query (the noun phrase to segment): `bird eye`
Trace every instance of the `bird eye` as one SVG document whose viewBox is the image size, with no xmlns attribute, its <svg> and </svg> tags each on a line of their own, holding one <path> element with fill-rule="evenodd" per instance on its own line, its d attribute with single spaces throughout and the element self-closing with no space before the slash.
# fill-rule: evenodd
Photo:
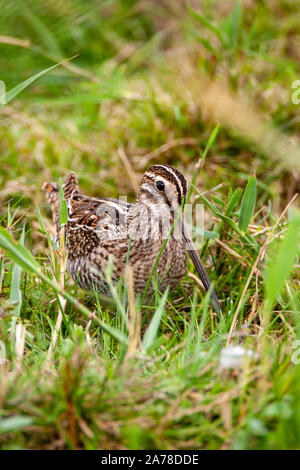
<svg viewBox="0 0 300 470">
<path fill-rule="evenodd" d="M 165 187 L 165 186 L 164 182 L 160 181 L 159 180 L 156 184 L 156 188 L 160 191 L 163 191 Z"/>
</svg>

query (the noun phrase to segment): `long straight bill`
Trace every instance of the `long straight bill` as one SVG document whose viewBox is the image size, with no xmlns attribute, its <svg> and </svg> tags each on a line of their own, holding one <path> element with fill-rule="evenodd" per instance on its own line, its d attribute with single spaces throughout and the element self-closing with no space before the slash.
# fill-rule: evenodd
<svg viewBox="0 0 300 470">
<path fill-rule="evenodd" d="M 204 266 L 199 255 L 191 236 L 190 236 L 182 221 L 182 231 L 183 235 L 186 245 L 187 250 L 191 258 L 198 273 L 206 291 L 210 291 L 210 295 L 212 307 L 220 314 L 222 310 L 215 292 L 214 288 L 211 288 L 211 282 Z"/>
</svg>

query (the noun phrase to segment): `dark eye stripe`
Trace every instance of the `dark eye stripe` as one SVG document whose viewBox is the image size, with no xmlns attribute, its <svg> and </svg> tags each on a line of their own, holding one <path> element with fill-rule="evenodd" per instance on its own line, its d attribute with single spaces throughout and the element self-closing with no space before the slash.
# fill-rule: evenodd
<svg viewBox="0 0 300 470">
<path fill-rule="evenodd" d="M 147 175 L 151 172 L 162 176 L 166 179 L 172 182 L 176 187 L 178 197 L 178 201 L 179 205 L 181 204 L 183 195 L 184 194 L 181 181 L 178 177 L 176 173 L 174 175 L 173 170 L 174 169 L 165 165 L 154 165 L 148 170 Z"/>
<path fill-rule="evenodd" d="M 179 171 L 174 168 L 164 165 L 165 169 L 171 174 L 173 175 L 179 186 L 180 190 L 180 203 L 181 203 L 183 195 L 185 195 L 185 193 L 184 188 L 182 184 L 182 180 L 180 177 L 184 178 Z"/>
<path fill-rule="evenodd" d="M 180 179 L 182 186 L 183 191 L 183 195 L 185 196 L 187 192 L 187 182 L 184 176 L 179 172 L 178 171 L 178 176 Z"/>
<path fill-rule="evenodd" d="M 181 185 L 182 192 L 182 196 L 183 194 L 185 196 L 187 192 L 187 183 L 185 178 L 181 172 L 180 172 L 175 168 L 164 165 L 164 166 L 167 170 L 171 172 L 178 178 Z"/>
</svg>

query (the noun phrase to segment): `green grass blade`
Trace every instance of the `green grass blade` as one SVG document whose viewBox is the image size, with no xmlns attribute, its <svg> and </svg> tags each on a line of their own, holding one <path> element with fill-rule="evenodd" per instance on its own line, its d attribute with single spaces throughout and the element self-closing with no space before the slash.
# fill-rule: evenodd
<svg viewBox="0 0 300 470">
<path fill-rule="evenodd" d="M 207 141 L 204 151 L 202 155 L 202 158 L 204 161 L 209 150 L 213 144 L 217 136 L 219 129 L 220 126 L 218 125 L 216 125 L 210 135 L 208 140 Z"/>
<path fill-rule="evenodd" d="M 25 247 L 15 241 L 12 237 L 4 228 L 0 227 L 0 247 L 7 251 L 12 259 L 22 267 L 26 272 L 38 274 L 40 271 L 40 267 L 35 259 L 28 251 Z"/>
<path fill-rule="evenodd" d="M 20 283 L 22 270 L 19 264 L 15 263 L 12 270 L 12 274 L 10 292 L 10 302 L 16 302 L 16 306 L 14 310 L 14 316 L 17 317 L 19 316 L 21 310 L 22 300 L 22 295 L 20 287 Z M 20 239 L 20 245 L 24 247 L 25 230 L 23 225 L 23 228 Z"/>
<path fill-rule="evenodd" d="M 219 127 L 219 125 L 216 125 L 211 133 L 204 150 L 201 154 L 202 162 L 204 162 L 207 154 L 209 150 L 216 138 L 218 133 Z M 193 173 L 191 181 L 186 199 L 186 204 L 189 204 L 190 199 L 192 194 L 194 190 L 194 186 L 197 178 L 197 176 L 201 167 L 199 164 L 197 164 Z"/>
<path fill-rule="evenodd" d="M 164 313 L 164 309 L 166 302 L 168 294 L 168 288 L 164 293 L 160 300 L 159 304 L 144 335 L 144 336 L 142 344 L 144 350 L 147 351 L 150 349 L 154 342 L 157 336 L 158 329 L 163 315 Z"/>
<path fill-rule="evenodd" d="M 67 205 L 65 200 L 64 195 L 62 184 L 60 181 L 60 188 L 59 192 L 60 202 L 60 208 L 59 212 L 60 220 L 60 225 L 63 227 L 67 222 L 68 215 L 67 212 Z"/>
<path fill-rule="evenodd" d="M 18 1 L 18 7 L 24 19 L 29 23 L 33 30 L 38 34 L 46 49 L 53 54 L 60 58 L 63 56 L 61 49 L 58 42 L 55 37 L 52 33 L 41 20 L 37 15 L 36 16 L 24 1 Z"/>
<path fill-rule="evenodd" d="M 49 72 L 57 67 L 66 61 L 71 60 L 71 58 L 60 62 L 50 67 L 45 69 L 19 84 L 11 90 L 10 91 L 6 93 L 5 102 L 5 104 L 7 104 L 26 88 L 32 83 L 45 74 Z M 5 105 L 0 103 L 0 107 Z"/>
<path fill-rule="evenodd" d="M 10 432 L 15 432 L 33 424 L 34 422 L 34 418 L 29 416 L 15 415 L 16 416 L 12 416 L 2 419 L 0 419 L 0 435 L 9 433 Z"/>
<path fill-rule="evenodd" d="M 199 228 L 195 226 L 189 226 L 190 230 L 192 230 L 192 232 L 205 238 L 212 239 L 219 237 L 219 233 L 215 231 L 208 231 L 201 228 Z"/>
<path fill-rule="evenodd" d="M 254 211 L 256 200 L 257 191 L 256 184 L 256 176 L 250 176 L 243 196 L 242 201 L 240 214 L 239 221 L 239 227 L 242 232 L 245 233 L 247 229 Z"/>
<path fill-rule="evenodd" d="M 47 233 L 44 223 L 42 219 L 42 218 L 39 207 L 38 207 L 37 203 L 35 203 L 37 214 L 38 219 L 40 226 L 40 232 L 44 235 L 48 234 Z"/>
<path fill-rule="evenodd" d="M 240 188 L 237 188 L 232 195 L 229 200 L 226 208 L 225 213 L 226 216 L 230 217 L 231 214 L 236 207 L 239 202 L 240 199 L 243 192 L 244 191 Z"/>
<path fill-rule="evenodd" d="M 257 243 L 255 239 L 251 236 L 248 234 L 245 235 L 240 229 L 237 224 L 233 220 L 226 216 L 218 209 L 204 196 L 195 188 L 196 191 L 206 206 L 210 208 L 210 210 L 214 213 L 229 226 L 239 235 L 241 239 L 245 244 L 250 245 L 256 248 L 257 247 Z"/>
<path fill-rule="evenodd" d="M 296 213 L 293 217 L 285 234 L 284 238 L 281 242 L 276 256 L 269 261 L 266 276 L 265 288 L 267 304 L 270 309 L 280 293 L 291 271 L 297 253 L 299 249 L 300 216 L 300 213 Z"/>
<path fill-rule="evenodd" d="M 222 32 L 217 26 L 206 17 L 197 13 L 187 2 L 187 7 L 188 11 L 195 20 L 215 34 L 223 45 L 224 45 L 224 40 Z"/>
<path fill-rule="evenodd" d="M 210 52 L 219 60 L 220 60 L 221 55 L 212 45 L 210 41 L 205 38 L 201 38 L 203 37 L 197 35 L 197 38 L 200 43 Z"/>
<path fill-rule="evenodd" d="M 3 278 L 4 270 L 4 260 L 2 256 L 1 255 L 0 264 L 0 292 L 2 289 Z"/>
<path fill-rule="evenodd" d="M 14 310 L 14 314 L 15 316 L 19 316 L 21 308 L 22 298 L 22 296 L 20 288 L 20 282 L 22 269 L 21 268 L 17 263 L 15 263 L 12 270 L 12 276 L 10 292 L 10 301 L 12 302 L 16 302 L 16 306 Z"/>
<path fill-rule="evenodd" d="M 243 9 L 242 5 L 241 5 L 239 0 L 237 1 L 236 1 L 234 9 L 231 18 L 230 29 L 229 33 L 228 48 L 230 50 L 234 49 L 236 46 L 240 29 L 242 17 Z"/>
</svg>

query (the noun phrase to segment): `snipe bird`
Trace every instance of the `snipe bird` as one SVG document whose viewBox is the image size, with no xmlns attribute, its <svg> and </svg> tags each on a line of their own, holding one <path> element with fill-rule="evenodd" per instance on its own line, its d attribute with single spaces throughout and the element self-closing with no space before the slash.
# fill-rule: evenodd
<svg viewBox="0 0 300 470">
<path fill-rule="evenodd" d="M 105 270 L 109 262 L 113 262 L 111 277 L 113 281 L 119 280 L 128 262 L 132 268 L 135 292 L 143 293 L 156 261 L 156 269 L 152 277 L 157 281 L 160 290 L 176 287 L 186 272 L 186 250 L 189 253 L 206 291 L 210 291 L 212 306 L 218 311 L 222 310 L 203 264 L 192 240 L 185 227 L 182 208 L 187 192 L 187 179 L 176 169 L 166 165 L 153 165 L 146 172 L 141 181 L 136 201 L 132 204 L 124 201 L 108 198 L 97 198 L 85 196 L 80 192 L 76 175 L 72 172 L 68 174 L 63 185 L 63 190 L 68 212 L 68 219 L 65 229 L 68 250 L 67 261 L 67 268 L 71 276 L 83 289 L 107 292 L 108 288 L 106 283 Z M 55 183 L 45 183 L 44 188 L 53 213 L 53 219 L 57 233 L 57 241 L 60 230 L 60 206 L 59 185 Z M 155 291 L 152 281 L 148 286 L 147 297 Z M 164 242 L 166 247 L 161 252 Z"/>
</svg>

